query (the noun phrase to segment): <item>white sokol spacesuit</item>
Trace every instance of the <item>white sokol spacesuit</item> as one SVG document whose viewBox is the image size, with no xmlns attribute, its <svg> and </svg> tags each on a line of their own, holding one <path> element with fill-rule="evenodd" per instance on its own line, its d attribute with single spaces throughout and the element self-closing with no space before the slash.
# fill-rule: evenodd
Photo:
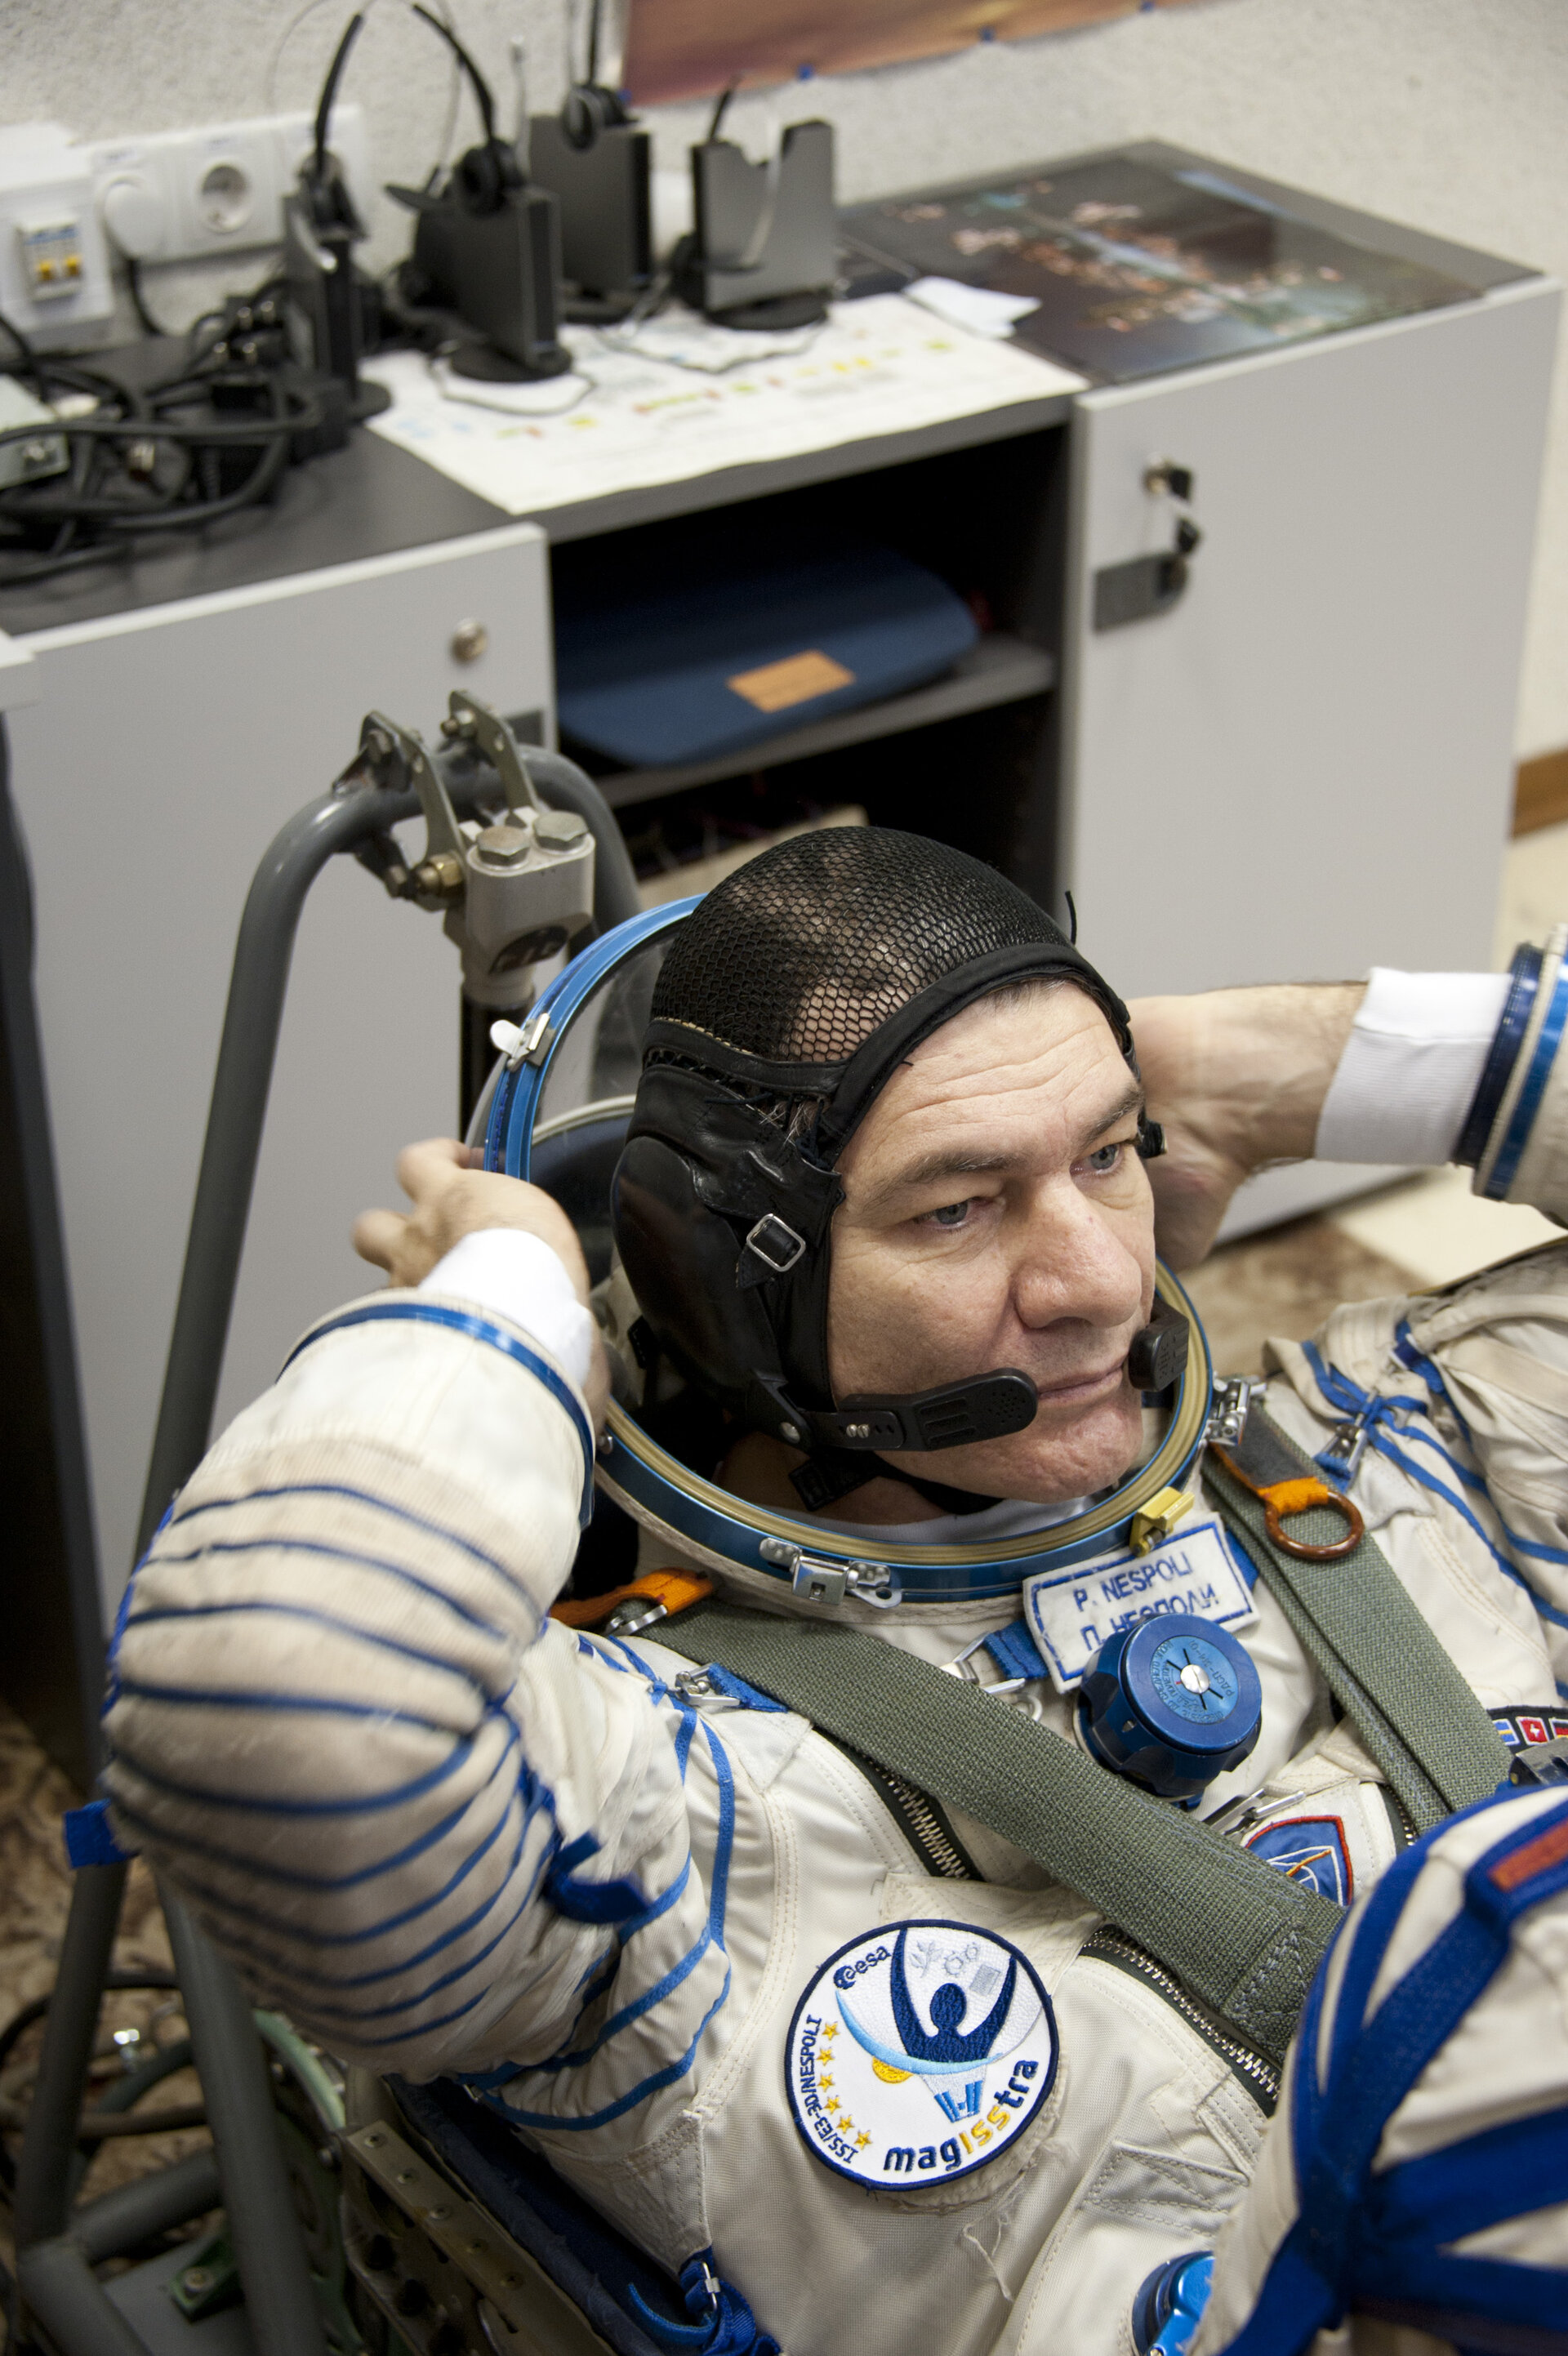
<svg viewBox="0 0 1568 2356">
<path fill-rule="evenodd" d="M 1411 1846 L 1412 1826 L 1290 1619 L 1214 1509 L 1207 1356 L 1147 1408 L 1139 1462 L 1112 1492 L 1051 1507 L 958 1497 L 915 1480 L 939 1515 L 873 1527 L 843 1518 L 867 1416 L 908 1451 L 897 1399 L 860 1406 L 825 1386 L 826 1237 L 853 1120 L 956 1009 L 1033 978 L 1087 990 L 1114 1033 L 1116 1001 L 1018 897 L 948 852 L 930 873 L 875 833 L 809 838 L 598 948 L 557 986 L 543 1079 L 526 1061 L 502 1075 L 489 1112 L 489 1164 L 597 1196 L 579 1216 L 613 1344 L 640 1307 L 599 1480 L 644 1523 L 640 1565 L 696 1567 L 733 1602 L 869 1631 L 1075 1741 L 1083 1672 L 1145 1609 L 1187 1612 L 1250 1660 L 1262 1699 L 1253 1746 L 1221 1772 L 1198 1773 L 1193 1814 L 1302 1886 L 1355 1911 L 1316 1981 L 1305 2050 L 1281 2073 L 1166 1971 L 986 1824 L 908 1789 L 740 1678 L 548 1615 L 572 1571 L 596 1439 L 584 1391 L 594 1338 L 576 1293 L 548 1246 L 499 1229 L 465 1237 L 417 1288 L 380 1294 L 323 1321 L 176 1500 L 139 1571 L 117 1637 L 108 1719 L 113 1821 L 165 1872 L 266 2002 L 343 2058 L 408 2080 L 459 2075 L 607 2218 L 677 2276 L 694 2259 L 720 2279 L 694 2304 L 711 2348 L 800 2356 L 1122 2356 L 1190 2344 L 1197 2351 L 1556 2347 L 1568 2304 L 1568 1797 L 1543 1747 L 1568 1731 L 1568 1239 L 1434 1293 L 1342 1308 L 1313 1344 L 1274 1345 L 1267 1416 L 1345 1491 L 1499 1737 L 1499 1792 Z M 1319 1128 L 1319 1151 L 1348 1161 L 1454 1158 L 1466 1132 L 1491 1193 L 1568 1211 L 1568 1057 L 1562 936 L 1508 979 L 1374 976 Z M 816 1513 L 746 1505 L 712 1479 L 717 1400 L 736 1428 L 795 1435 Z M 828 906 L 836 963 L 813 990 L 778 975 L 767 890 Z M 1131 1549 L 1132 1513 L 1176 1484 L 1193 1498 L 1166 1545 Z M 789 1003 L 789 1037 L 745 1037 L 746 991 Z M 609 1260 L 605 1172 L 618 1163 L 617 1230 L 638 1301 Z M 910 952 L 912 905 L 952 917 L 946 942 Z M 1510 1789 L 1507 1750 L 1538 1753 L 1542 1780 Z M 1202 2282 L 1171 2262 L 1218 2248 L 1206 2316 Z"/>
</svg>

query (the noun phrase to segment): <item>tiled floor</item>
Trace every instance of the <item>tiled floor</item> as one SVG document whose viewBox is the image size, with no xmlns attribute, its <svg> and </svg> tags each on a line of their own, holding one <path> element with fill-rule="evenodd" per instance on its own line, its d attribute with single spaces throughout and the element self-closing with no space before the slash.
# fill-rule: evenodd
<svg viewBox="0 0 1568 2356">
<path fill-rule="evenodd" d="M 1334 1212 L 1243 1239 L 1216 1254 L 1188 1280 L 1221 1372 L 1257 1371 L 1263 1337 L 1271 1333 L 1297 1338 L 1309 1334 L 1337 1302 L 1447 1281 L 1558 1231 L 1533 1213 L 1477 1202 L 1462 1173 L 1448 1172 L 1402 1183 Z M 44 1761 L 24 1728 L 0 1706 L 0 2027 L 50 1982 L 70 1893 L 59 1832 L 60 1812 L 72 1801 L 63 1778 Z M 1539 938 L 1568 911 L 1568 824 L 1523 838 L 1510 847 L 1498 934 L 1499 965 L 1521 937 Z M 167 1946 L 150 1878 L 135 1868 L 116 1961 L 128 1965 L 167 1964 Z M 94 2164 L 90 2190 L 100 2190 L 201 2141 L 200 2130 L 177 2137 L 126 2139 L 107 2147 Z M 110 2000 L 104 2028 L 146 2027 L 163 1998 L 127 1995 Z M 160 2105 L 193 2099 L 192 2083 L 184 2074 L 169 2080 L 152 2099 Z M 12 2068 L 0 2074 L 0 2132 L 8 2101 L 23 2091 Z M 166 2039 L 175 2025 L 166 2019 L 156 2030 Z"/>
</svg>

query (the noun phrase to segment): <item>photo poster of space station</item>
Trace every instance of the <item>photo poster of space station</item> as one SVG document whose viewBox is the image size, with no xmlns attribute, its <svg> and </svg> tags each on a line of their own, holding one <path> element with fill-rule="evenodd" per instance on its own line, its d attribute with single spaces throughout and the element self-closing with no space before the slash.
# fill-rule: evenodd
<svg viewBox="0 0 1568 2356">
<path fill-rule="evenodd" d="M 1283 204 L 1202 164 L 1166 164 L 1133 152 L 1112 151 L 983 186 L 941 189 L 848 208 L 840 216 L 846 245 L 913 278 L 940 275 L 1034 301 L 1013 328 L 1017 341 L 1102 382 L 1124 382 L 1177 369 L 1303 341 L 1468 299 L 1477 288 L 1412 258 L 1380 250 L 1296 215 Z"/>
<path fill-rule="evenodd" d="M 1133 14 L 1142 0 L 857 0 L 848 8 L 842 0 L 749 0 L 738 10 L 732 0 L 629 0 L 621 79 L 634 104 L 650 105 L 710 96 L 736 83 L 750 89 L 815 74 L 842 74 L 947 54 L 983 40 L 1016 40 Z M 1161 5 L 1182 5 L 1182 0 L 1161 0 Z"/>
</svg>

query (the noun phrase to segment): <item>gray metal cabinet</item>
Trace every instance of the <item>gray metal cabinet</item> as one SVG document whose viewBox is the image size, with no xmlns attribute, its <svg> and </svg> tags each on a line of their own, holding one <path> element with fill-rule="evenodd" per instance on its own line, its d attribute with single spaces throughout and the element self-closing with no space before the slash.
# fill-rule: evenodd
<svg viewBox="0 0 1568 2356">
<path fill-rule="evenodd" d="M 112 1607 L 128 1570 L 163 1372 L 236 932 L 250 879 L 274 830 L 349 763 L 364 711 L 376 705 L 431 735 L 459 683 L 510 712 L 553 710 L 548 584 L 542 533 L 528 523 L 27 636 L 38 700 L 9 713 L 14 792 L 30 858 L 37 917 L 36 979 L 105 1601 Z M 410 1139 L 452 1132 L 456 1118 L 457 967 L 437 922 L 390 900 L 357 864 L 339 858 L 317 883 L 303 917 L 217 1418 L 218 1427 L 265 1387 L 301 1330 L 332 1306 L 381 1281 L 351 1254 L 348 1232 L 359 1209 L 398 1201 L 393 1158 Z M 455 628 L 467 619 L 487 625 L 489 651 L 466 666 L 450 650 Z"/>
<path fill-rule="evenodd" d="M 1473 301 L 1273 353 L 1079 395 L 1074 402 L 1062 679 L 1058 876 L 1074 893 L 1085 946 L 1127 994 L 1359 976 L 1374 962 L 1422 969 L 1487 969 L 1512 791 L 1514 716 L 1559 290 L 1538 278 L 1498 288 Z M 1094 585 L 1100 570 L 1171 546 L 1173 507 L 1144 477 L 1166 459 L 1193 470 L 1193 513 L 1204 534 L 1176 602 L 1146 618 L 1097 630 Z M 1272 1173 L 1242 1193 L 1230 1233 L 1354 1190 L 1369 1173 L 1313 1168 Z"/>
</svg>

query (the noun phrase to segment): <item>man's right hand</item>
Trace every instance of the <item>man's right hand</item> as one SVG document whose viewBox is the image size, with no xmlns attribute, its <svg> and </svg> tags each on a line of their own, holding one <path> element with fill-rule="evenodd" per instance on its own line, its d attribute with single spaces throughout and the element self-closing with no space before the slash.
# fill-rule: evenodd
<svg viewBox="0 0 1568 2356">
<path fill-rule="evenodd" d="M 585 1305 L 590 1293 L 588 1271 L 572 1223 L 553 1198 L 532 1184 L 476 1167 L 478 1153 L 452 1139 L 434 1139 L 409 1146 L 398 1156 L 397 1179 L 414 1206 L 407 1215 L 379 1208 L 364 1212 L 354 1226 L 352 1240 L 359 1256 L 386 1270 L 393 1287 L 417 1286 L 464 1236 L 488 1228 L 514 1228 L 536 1235 L 556 1253 Z"/>
</svg>

